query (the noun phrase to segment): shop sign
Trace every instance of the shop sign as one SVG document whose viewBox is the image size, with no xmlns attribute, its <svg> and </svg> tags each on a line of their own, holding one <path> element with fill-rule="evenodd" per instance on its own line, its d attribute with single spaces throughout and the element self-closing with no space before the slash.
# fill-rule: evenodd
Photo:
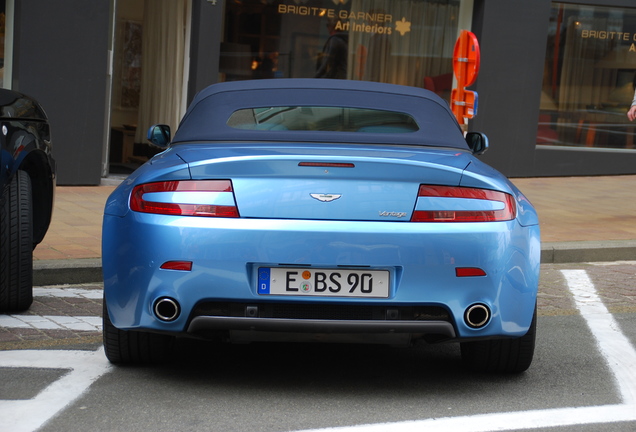
<svg viewBox="0 0 636 432">
<path fill-rule="evenodd" d="M 296 5 L 279 4 L 277 10 L 279 14 L 302 16 L 314 16 L 318 18 L 323 18 L 336 20 L 334 29 L 337 31 L 346 31 L 360 33 L 382 34 L 391 35 L 394 31 L 403 36 L 411 30 L 411 22 L 404 17 L 399 20 L 395 20 L 393 15 L 381 12 L 369 12 L 359 11 Z"/>
<path fill-rule="evenodd" d="M 615 41 L 632 42 L 629 48 L 629 52 L 636 52 L 636 33 L 599 30 L 582 29 L 581 32 L 581 39 L 587 39 L 610 40 Z"/>
</svg>

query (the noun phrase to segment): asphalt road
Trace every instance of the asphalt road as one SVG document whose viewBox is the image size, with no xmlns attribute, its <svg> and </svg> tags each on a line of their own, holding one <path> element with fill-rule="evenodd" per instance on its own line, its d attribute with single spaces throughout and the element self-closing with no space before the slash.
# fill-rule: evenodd
<svg viewBox="0 0 636 432">
<path fill-rule="evenodd" d="M 579 431 L 636 431 L 636 262 L 543 265 L 539 299 L 538 337 L 534 363 L 526 373 L 514 376 L 469 373 L 461 368 L 458 345 L 419 345 L 413 348 L 377 346 L 266 344 L 219 346 L 193 341 L 182 341 L 177 355 L 169 364 L 152 367 L 111 367 L 100 350 L 101 287 L 97 285 L 46 287 L 36 290 L 36 301 L 28 313 L 12 316 L 0 316 L 0 431 L 178 431 L 303 431 L 316 429 L 343 432 L 374 432 L 522 430 Z"/>
</svg>

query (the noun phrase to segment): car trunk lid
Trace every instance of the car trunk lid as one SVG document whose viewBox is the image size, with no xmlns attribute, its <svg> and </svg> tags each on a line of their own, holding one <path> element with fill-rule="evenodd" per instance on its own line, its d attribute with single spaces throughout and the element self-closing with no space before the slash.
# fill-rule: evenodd
<svg viewBox="0 0 636 432">
<path fill-rule="evenodd" d="M 469 164 L 468 153 L 460 151 L 398 149 L 385 148 L 373 150 L 334 147 L 300 146 L 294 148 L 269 146 L 224 148 L 192 145 L 178 151 L 180 157 L 189 164 L 192 179 L 228 179 L 232 181 L 235 199 L 241 217 L 254 218 L 377 221 L 409 221 L 415 206 L 420 184 L 459 185 L 463 169 Z"/>
</svg>

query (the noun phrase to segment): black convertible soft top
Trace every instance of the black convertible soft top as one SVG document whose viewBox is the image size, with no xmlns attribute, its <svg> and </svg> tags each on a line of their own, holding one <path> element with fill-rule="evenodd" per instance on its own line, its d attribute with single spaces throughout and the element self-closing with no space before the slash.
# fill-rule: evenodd
<svg viewBox="0 0 636 432">
<path fill-rule="evenodd" d="M 240 81 L 215 84 L 203 90 L 196 96 L 185 115 L 172 142 L 234 142 L 238 141 L 263 142 L 330 142 L 372 144 L 416 145 L 468 149 L 461 130 L 446 101 L 429 91 L 418 88 L 382 83 L 327 79 L 273 79 L 269 80 Z M 270 108 L 273 107 L 340 107 L 400 113 L 411 117 L 417 125 L 416 130 L 405 133 L 394 132 L 378 133 L 342 131 L 307 130 L 245 129 L 235 127 L 227 122 L 233 114 L 242 110 Z"/>
</svg>

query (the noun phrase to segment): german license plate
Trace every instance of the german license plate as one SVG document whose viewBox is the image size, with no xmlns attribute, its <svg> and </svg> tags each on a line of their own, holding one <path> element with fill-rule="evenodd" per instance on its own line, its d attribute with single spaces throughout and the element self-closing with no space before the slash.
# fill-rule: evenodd
<svg viewBox="0 0 636 432">
<path fill-rule="evenodd" d="M 279 268 L 269 268 L 261 267 L 258 272 L 258 294 L 267 295 L 296 295 L 319 296 L 352 297 L 379 298 L 385 298 L 389 297 L 390 276 L 388 270 L 335 269 Z"/>
</svg>

